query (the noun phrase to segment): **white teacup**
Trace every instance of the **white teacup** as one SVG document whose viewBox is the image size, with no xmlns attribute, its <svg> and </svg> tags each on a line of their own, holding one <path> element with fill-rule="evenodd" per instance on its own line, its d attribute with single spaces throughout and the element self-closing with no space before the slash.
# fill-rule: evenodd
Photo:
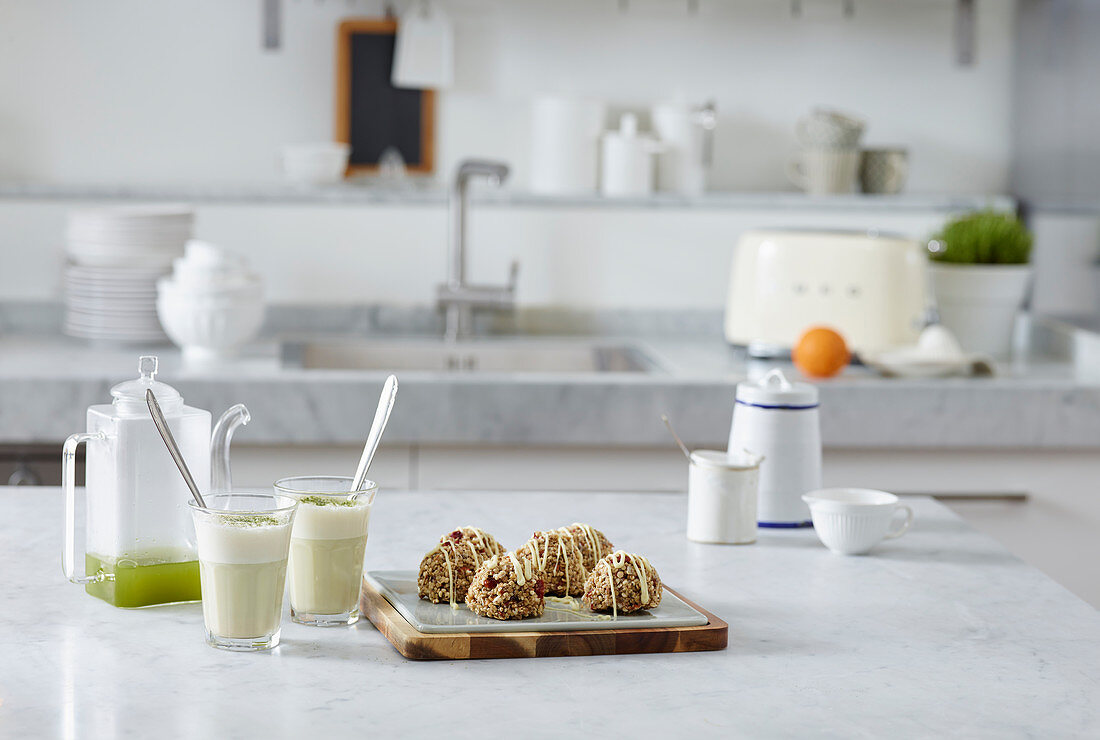
<svg viewBox="0 0 1100 740">
<path fill-rule="evenodd" d="M 815 530 L 822 543 L 832 552 L 845 555 L 857 555 L 866 553 L 881 540 L 897 538 L 906 532 L 913 519 L 913 511 L 909 506 L 899 505 L 897 495 L 877 490 L 849 488 L 836 488 L 813 491 L 801 497 L 809 506 Z M 905 512 L 905 519 L 896 528 L 890 528 L 895 514 L 899 510 Z"/>
</svg>

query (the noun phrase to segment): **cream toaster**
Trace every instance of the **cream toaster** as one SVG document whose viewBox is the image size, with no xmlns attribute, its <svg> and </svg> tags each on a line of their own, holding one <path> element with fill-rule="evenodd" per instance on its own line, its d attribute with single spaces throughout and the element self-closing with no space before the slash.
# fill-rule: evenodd
<svg viewBox="0 0 1100 740">
<path fill-rule="evenodd" d="M 759 230 L 743 233 L 734 251 L 725 322 L 726 339 L 732 344 L 747 347 L 750 355 L 771 357 L 788 353 L 802 332 L 812 325 L 825 325 L 840 331 L 854 352 L 871 353 L 900 345 L 915 344 L 923 327 L 929 307 L 926 251 L 916 240 L 867 232 L 777 230 Z"/>
</svg>

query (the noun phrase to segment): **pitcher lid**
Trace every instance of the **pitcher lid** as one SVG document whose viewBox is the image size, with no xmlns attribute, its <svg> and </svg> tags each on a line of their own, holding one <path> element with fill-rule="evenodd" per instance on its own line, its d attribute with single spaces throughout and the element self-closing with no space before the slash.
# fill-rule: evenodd
<svg viewBox="0 0 1100 740">
<path fill-rule="evenodd" d="M 114 404 L 122 410 L 147 413 L 146 391 L 151 389 L 165 414 L 178 410 L 183 404 L 183 399 L 180 393 L 171 386 L 155 379 L 159 364 L 157 356 L 140 356 L 139 361 L 139 378 L 121 382 L 110 389 Z"/>
<path fill-rule="evenodd" d="M 817 387 L 811 384 L 798 382 L 790 383 L 780 368 L 775 368 L 756 381 L 745 381 L 738 384 L 735 399 L 741 403 L 765 407 L 812 408 L 818 405 L 819 396 Z"/>
</svg>

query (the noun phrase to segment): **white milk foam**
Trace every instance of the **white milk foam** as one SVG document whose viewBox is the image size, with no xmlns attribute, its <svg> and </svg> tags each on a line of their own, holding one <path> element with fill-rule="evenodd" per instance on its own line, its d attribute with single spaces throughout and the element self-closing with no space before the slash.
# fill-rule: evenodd
<svg viewBox="0 0 1100 740">
<path fill-rule="evenodd" d="M 313 505 L 306 502 L 300 502 L 294 522 L 293 538 L 325 540 L 347 539 L 366 535 L 370 516 L 371 506 L 367 504 L 353 506 L 333 505 Z"/>
<path fill-rule="evenodd" d="M 196 530 L 199 559 L 207 562 L 233 564 L 269 563 L 286 559 L 288 550 L 290 531 L 290 524 L 274 524 L 247 526 L 218 522 L 215 517 L 203 517 L 196 522 Z"/>
</svg>

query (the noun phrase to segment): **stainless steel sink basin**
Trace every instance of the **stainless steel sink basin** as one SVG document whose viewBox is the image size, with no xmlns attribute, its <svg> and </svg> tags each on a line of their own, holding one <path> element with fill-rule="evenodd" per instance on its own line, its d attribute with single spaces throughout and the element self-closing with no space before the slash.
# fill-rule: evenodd
<svg viewBox="0 0 1100 740">
<path fill-rule="evenodd" d="M 594 342 L 579 340 L 472 340 L 449 344 L 439 340 L 418 339 L 398 340 L 368 340 L 353 338 L 337 338 L 285 343 L 283 347 L 284 364 L 310 369 L 347 369 L 401 371 L 537 373 L 649 372 L 655 365 L 644 352 L 631 344 Z"/>
</svg>

